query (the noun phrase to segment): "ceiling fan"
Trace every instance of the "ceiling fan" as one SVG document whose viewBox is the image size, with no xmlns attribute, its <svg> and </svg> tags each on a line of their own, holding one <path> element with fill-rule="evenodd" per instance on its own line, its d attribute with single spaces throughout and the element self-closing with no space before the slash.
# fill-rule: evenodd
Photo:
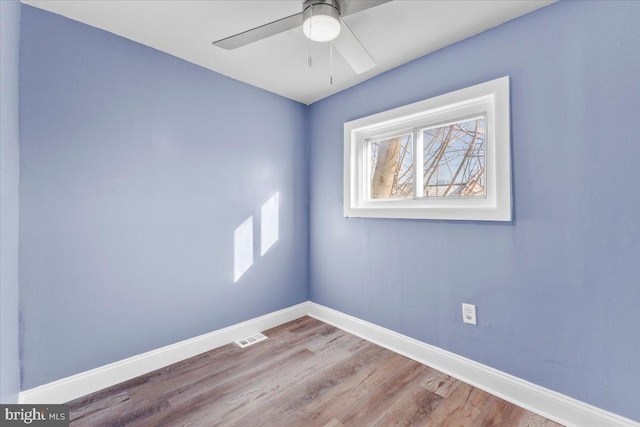
<svg viewBox="0 0 640 427">
<path fill-rule="evenodd" d="M 360 74 L 374 67 L 376 63 L 368 52 L 341 18 L 385 3 L 392 0 L 304 0 L 301 12 L 214 42 L 213 45 L 229 50 L 235 49 L 288 30 L 301 26 L 306 37 L 314 41 L 321 42 L 333 41 L 333 45 L 339 52 L 356 73 Z"/>
</svg>

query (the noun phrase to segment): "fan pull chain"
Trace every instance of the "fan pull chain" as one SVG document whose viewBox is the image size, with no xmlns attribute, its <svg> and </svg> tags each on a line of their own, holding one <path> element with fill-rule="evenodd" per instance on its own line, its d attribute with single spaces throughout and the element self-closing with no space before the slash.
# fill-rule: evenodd
<svg viewBox="0 0 640 427">
<path fill-rule="evenodd" d="M 330 45 L 330 85 L 333 85 L 333 43 L 331 40 Z"/>
<path fill-rule="evenodd" d="M 312 68 L 312 56 L 311 52 L 312 48 L 312 43 L 310 38 L 308 38 L 308 64 L 309 68 Z M 311 35 L 313 20 L 310 19 L 309 24 L 310 25 L 310 29 L 309 30 Z M 311 6 L 310 13 L 310 18 L 313 16 L 313 6 Z"/>
</svg>

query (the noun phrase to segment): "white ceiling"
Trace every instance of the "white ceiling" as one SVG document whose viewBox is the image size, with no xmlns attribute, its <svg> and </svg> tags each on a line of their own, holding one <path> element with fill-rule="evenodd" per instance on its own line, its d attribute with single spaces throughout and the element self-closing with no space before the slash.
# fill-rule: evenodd
<svg viewBox="0 0 640 427">
<path fill-rule="evenodd" d="M 231 51 L 213 46 L 214 41 L 296 13 L 301 11 L 302 0 L 228 0 L 224 1 L 180 0 L 95 0 L 91 1 L 69 0 L 22 0 L 27 4 L 59 14 L 130 39 L 230 77 L 306 104 L 312 103 L 414 59 L 552 3 L 554 0 L 397 0 L 345 17 L 346 22 L 377 63 L 376 67 L 360 75 L 356 74 L 336 51 L 333 62 L 333 85 L 329 81 L 329 45 L 325 43 L 314 43 L 305 38 L 300 27 Z M 308 66 L 309 52 L 313 58 L 313 68 Z"/>
</svg>

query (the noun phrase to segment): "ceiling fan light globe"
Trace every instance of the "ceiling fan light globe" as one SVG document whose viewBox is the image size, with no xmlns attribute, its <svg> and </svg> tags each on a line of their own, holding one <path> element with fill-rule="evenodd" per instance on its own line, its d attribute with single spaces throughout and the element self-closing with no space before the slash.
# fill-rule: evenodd
<svg viewBox="0 0 640 427">
<path fill-rule="evenodd" d="M 324 4 L 319 4 L 308 7 L 304 12 L 303 31 L 306 37 L 317 42 L 326 42 L 334 39 L 340 34 L 341 24 L 339 18 L 339 12 L 332 6 Z"/>
</svg>

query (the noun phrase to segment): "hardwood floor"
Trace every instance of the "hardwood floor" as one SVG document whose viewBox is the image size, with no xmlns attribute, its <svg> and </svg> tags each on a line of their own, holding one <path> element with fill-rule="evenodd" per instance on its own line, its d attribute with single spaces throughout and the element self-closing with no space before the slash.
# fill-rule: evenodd
<svg viewBox="0 0 640 427">
<path fill-rule="evenodd" d="M 71 426 L 322 426 L 326 427 L 357 426 L 525 426 L 538 427 L 559 425 L 428 367 L 309 317 L 305 317 L 264 332 L 270 339 L 243 349 L 231 344 L 70 402 Z"/>
</svg>

